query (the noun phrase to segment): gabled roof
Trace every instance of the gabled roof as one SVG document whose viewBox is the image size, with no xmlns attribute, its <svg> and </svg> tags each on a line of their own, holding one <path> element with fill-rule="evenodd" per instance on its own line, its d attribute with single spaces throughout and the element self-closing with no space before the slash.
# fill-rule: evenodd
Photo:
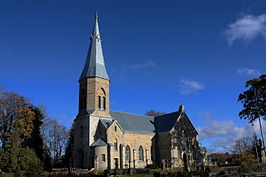
<svg viewBox="0 0 266 177">
<path fill-rule="evenodd" d="M 94 142 L 93 142 L 91 146 L 93 147 L 102 146 L 107 146 L 109 145 L 100 138 L 98 139 Z"/>
<path fill-rule="evenodd" d="M 186 117 L 189 123 L 192 127 L 196 130 L 189 119 L 187 115 L 185 114 L 184 109 L 179 109 L 179 111 L 174 112 L 155 117 L 135 114 L 123 112 L 115 111 L 110 111 L 110 115 L 114 120 L 110 120 L 100 119 L 103 125 L 107 128 L 114 122 L 112 121 L 116 120 L 122 129 L 127 132 L 146 133 L 151 134 L 169 132 L 174 126 L 178 119 L 181 115 Z"/>
<path fill-rule="evenodd" d="M 81 80 L 85 78 L 96 77 L 98 77 L 109 80 L 109 77 L 106 70 L 104 60 L 102 48 L 100 35 L 98 23 L 98 16 L 96 13 L 95 23 L 94 27 L 93 32 L 90 39 L 91 40 L 87 56 L 86 62 L 80 77 L 79 80 Z"/>
<path fill-rule="evenodd" d="M 117 120 L 120 125 L 124 131 L 142 133 L 155 134 L 155 128 L 153 122 L 153 117 L 129 113 L 114 111 L 110 111 L 110 114 L 113 119 Z"/>
<path fill-rule="evenodd" d="M 169 132 L 175 124 L 177 120 L 180 115 L 180 111 L 176 111 L 178 112 L 168 113 L 170 114 L 165 114 L 160 116 L 154 117 L 154 121 L 156 133 L 158 133 Z"/>
<path fill-rule="evenodd" d="M 105 127 L 105 128 L 109 128 L 109 127 L 112 123 L 114 121 L 105 119 L 100 119 L 100 120 Z"/>
</svg>

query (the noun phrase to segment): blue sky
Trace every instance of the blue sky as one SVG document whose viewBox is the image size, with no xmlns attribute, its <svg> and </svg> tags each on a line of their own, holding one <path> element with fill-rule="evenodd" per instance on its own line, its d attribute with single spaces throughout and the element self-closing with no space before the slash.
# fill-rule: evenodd
<svg viewBox="0 0 266 177">
<path fill-rule="evenodd" d="M 266 0 L 240 0 L 228 1 L 198 0 L 162 1 L 93 1 L 81 0 L 77 1 L 63 0 L 29 1 L 1 0 L 0 5 L 0 87 L 15 92 L 32 99 L 33 104 L 44 104 L 50 117 L 57 119 L 63 124 L 69 127 L 78 110 L 78 79 L 84 65 L 89 42 L 89 36 L 92 31 L 95 11 L 99 11 L 99 22 L 106 65 L 111 81 L 110 89 L 111 109 L 116 110 L 142 114 L 151 109 L 164 112 L 175 112 L 181 102 L 185 105 L 186 112 L 199 132 L 202 144 L 217 151 L 224 151 L 229 149 L 235 139 L 248 135 L 252 132 L 246 121 L 239 119 L 238 114 L 242 105 L 237 102 L 237 97 L 244 89 L 245 81 L 266 72 Z"/>
</svg>

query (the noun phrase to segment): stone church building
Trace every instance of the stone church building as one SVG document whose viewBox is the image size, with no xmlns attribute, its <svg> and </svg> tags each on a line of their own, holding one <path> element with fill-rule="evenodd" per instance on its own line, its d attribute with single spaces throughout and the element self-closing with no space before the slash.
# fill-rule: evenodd
<svg viewBox="0 0 266 177">
<path fill-rule="evenodd" d="M 96 14 L 95 24 L 90 39 L 91 40 L 84 68 L 79 79 L 79 111 L 74 123 L 74 167 L 91 169 L 92 168 L 99 170 L 119 168 L 143 168 L 149 164 L 155 163 L 162 167 L 167 168 L 186 166 L 192 166 L 202 162 L 202 157 L 198 143 L 198 134 L 185 112 L 184 107 L 181 105 L 177 111 L 159 116 L 155 117 L 135 114 L 110 110 L 110 96 L 109 89 L 110 79 L 107 73 L 104 60 L 98 23 L 98 18 Z"/>
</svg>

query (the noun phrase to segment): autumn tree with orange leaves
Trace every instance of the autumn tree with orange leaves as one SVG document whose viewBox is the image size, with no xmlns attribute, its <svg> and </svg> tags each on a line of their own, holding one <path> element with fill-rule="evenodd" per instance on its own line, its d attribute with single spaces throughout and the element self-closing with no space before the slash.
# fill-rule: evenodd
<svg viewBox="0 0 266 177">
<path fill-rule="evenodd" d="M 15 93 L 11 92 L 1 91 L 0 96 L 0 143 L 2 148 L 4 149 L 8 146 L 15 143 L 21 143 L 24 137 L 30 136 L 33 126 L 34 112 L 33 112 L 30 107 L 32 105 L 28 102 L 29 100 Z M 12 136 L 16 138 L 17 142 L 12 142 L 11 139 Z"/>
<path fill-rule="evenodd" d="M 41 164 L 34 151 L 34 150 L 22 144 L 31 136 L 33 128 L 33 122 L 35 115 L 32 105 L 29 100 L 18 94 L 12 92 L 8 92 L 1 89 L 0 92 L 0 167 L 3 171 L 12 172 L 25 171 L 30 168 L 40 168 L 41 172 Z"/>
</svg>

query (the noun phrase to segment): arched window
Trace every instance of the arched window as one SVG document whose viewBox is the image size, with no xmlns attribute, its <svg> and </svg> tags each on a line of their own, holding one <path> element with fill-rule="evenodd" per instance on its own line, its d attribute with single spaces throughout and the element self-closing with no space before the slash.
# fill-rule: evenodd
<svg viewBox="0 0 266 177">
<path fill-rule="evenodd" d="M 98 89 L 98 93 L 97 91 L 98 97 L 98 109 L 102 110 L 106 110 L 106 105 L 107 107 L 106 102 L 106 93 L 104 89 L 102 88 Z"/>
<path fill-rule="evenodd" d="M 143 147 L 141 145 L 138 150 L 139 152 L 139 159 L 140 161 L 144 161 L 144 154 Z"/>
<path fill-rule="evenodd" d="M 130 147 L 127 145 L 125 149 L 125 159 L 126 161 L 130 161 L 131 160 L 130 151 Z"/>
<path fill-rule="evenodd" d="M 114 148 L 117 152 L 118 148 L 118 142 L 116 138 L 114 144 Z"/>
</svg>

